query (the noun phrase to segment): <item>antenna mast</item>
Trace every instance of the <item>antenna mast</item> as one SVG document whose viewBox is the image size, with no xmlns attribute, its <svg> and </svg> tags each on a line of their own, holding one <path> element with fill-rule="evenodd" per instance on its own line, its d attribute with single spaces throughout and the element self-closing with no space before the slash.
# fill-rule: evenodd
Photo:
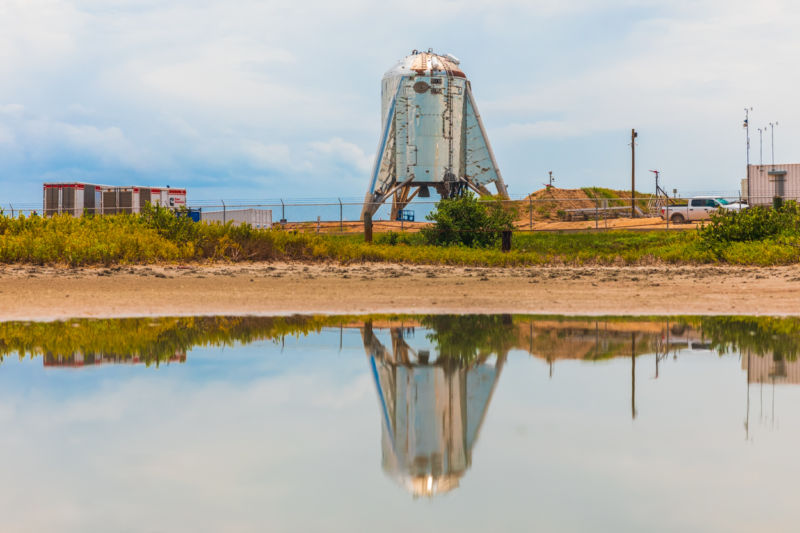
<svg viewBox="0 0 800 533">
<path fill-rule="evenodd" d="M 659 216 L 661 208 L 673 204 L 674 202 L 669 196 L 667 192 L 662 188 L 659 182 L 660 174 L 660 170 L 649 170 L 655 175 L 655 196 L 651 198 L 648 206 L 648 210 L 651 216 Z"/>
</svg>

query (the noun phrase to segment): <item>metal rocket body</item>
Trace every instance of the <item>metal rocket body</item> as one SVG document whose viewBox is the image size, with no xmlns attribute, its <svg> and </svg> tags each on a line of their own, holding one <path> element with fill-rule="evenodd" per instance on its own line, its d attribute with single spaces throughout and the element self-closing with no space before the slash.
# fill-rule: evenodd
<svg viewBox="0 0 800 533">
<path fill-rule="evenodd" d="M 368 189 L 362 214 L 373 214 L 391 196 L 393 202 L 392 219 L 418 194 L 422 197 L 428 196 L 431 187 L 443 197 L 450 197 L 467 188 L 481 194 L 488 194 L 487 184 L 494 183 L 498 194 L 507 198 L 507 191 L 496 162 L 467 79 L 454 56 L 416 51 L 404 58 L 385 74 L 382 81 L 382 125 L 380 142 Z"/>
</svg>

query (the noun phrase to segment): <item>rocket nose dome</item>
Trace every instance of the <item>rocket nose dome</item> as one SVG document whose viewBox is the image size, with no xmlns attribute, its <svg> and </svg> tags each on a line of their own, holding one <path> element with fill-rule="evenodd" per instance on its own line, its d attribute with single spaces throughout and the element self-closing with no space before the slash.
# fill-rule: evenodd
<svg viewBox="0 0 800 533">
<path fill-rule="evenodd" d="M 431 51 L 421 52 L 414 50 L 411 54 L 398 61 L 384 76 L 384 78 L 412 75 L 421 75 L 426 76 L 448 74 L 453 77 L 466 78 L 464 73 L 459 66 L 460 62 L 456 57 L 451 54 L 441 55 Z"/>
</svg>

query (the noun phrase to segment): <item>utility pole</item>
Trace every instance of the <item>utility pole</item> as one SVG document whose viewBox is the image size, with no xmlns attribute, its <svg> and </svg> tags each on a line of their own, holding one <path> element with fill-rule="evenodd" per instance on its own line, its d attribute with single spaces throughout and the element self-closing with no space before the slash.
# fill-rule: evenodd
<svg viewBox="0 0 800 533">
<path fill-rule="evenodd" d="M 749 130 L 749 114 L 752 110 L 752 107 L 748 108 L 745 108 L 745 118 L 743 126 L 746 131 L 746 169 L 747 189 L 747 193 L 748 203 L 750 200 L 750 193 L 751 187 L 750 182 L 749 169 L 750 165 L 749 160 L 750 145 Z"/>
<path fill-rule="evenodd" d="M 549 177 L 549 187 L 552 187 L 553 181 L 553 173 L 552 171 L 548 171 Z"/>
<path fill-rule="evenodd" d="M 771 131 L 771 141 L 772 169 L 773 171 L 775 166 L 774 147 L 774 127 L 778 125 L 777 121 L 773 123 L 771 121 L 769 124 Z"/>
<path fill-rule="evenodd" d="M 758 128 L 759 136 L 759 153 L 760 159 L 759 166 L 763 166 L 763 133 L 765 129 L 766 128 Z"/>
<path fill-rule="evenodd" d="M 636 218 L 635 207 L 635 139 L 637 138 L 638 134 L 635 129 L 631 129 L 631 177 L 632 181 L 631 200 L 631 218 Z"/>
</svg>

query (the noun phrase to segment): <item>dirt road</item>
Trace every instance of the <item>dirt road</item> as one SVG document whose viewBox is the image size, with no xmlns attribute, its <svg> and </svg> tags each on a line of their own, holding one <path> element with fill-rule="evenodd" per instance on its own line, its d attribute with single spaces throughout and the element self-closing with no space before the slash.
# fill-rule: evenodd
<svg viewBox="0 0 800 533">
<path fill-rule="evenodd" d="M 76 317 L 112 317 L 156 315 L 410 312 L 421 313 L 557 313 L 587 315 L 618 314 L 755 314 L 800 315 L 800 266 L 767 268 L 659 266 L 649 267 L 610 267 L 484 268 L 363 264 L 346 266 L 335 264 L 267 264 L 201 265 L 69 269 L 27 266 L 0 266 L 0 320 L 43 320 Z"/>
</svg>

